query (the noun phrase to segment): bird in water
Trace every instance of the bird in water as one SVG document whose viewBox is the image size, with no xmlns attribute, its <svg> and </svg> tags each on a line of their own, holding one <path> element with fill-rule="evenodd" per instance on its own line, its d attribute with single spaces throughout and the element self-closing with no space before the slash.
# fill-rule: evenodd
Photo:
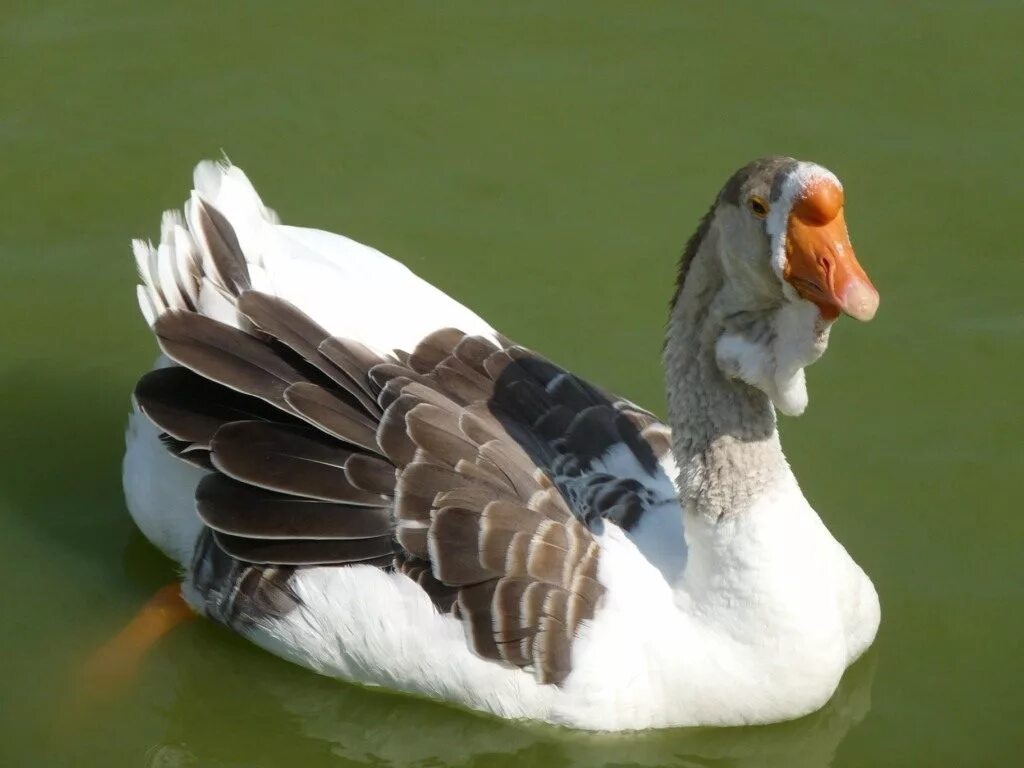
<svg viewBox="0 0 1024 768">
<path fill-rule="evenodd" d="M 876 634 L 881 611 L 873 584 L 810 508 L 780 447 L 776 414 L 801 415 L 808 402 L 804 368 L 822 356 L 839 314 L 870 321 L 880 298 L 855 256 L 844 218 L 844 189 L 834 174 L 815 163 L 771 156 L 746 165 L 729 178 L 684 249 L 672 295 L 664 351 L 668 408 L 667 422 L 511 341 L 471 311 L 384 254 L 339 235 L 281 224 L 238 166 L 201 162 L 183 212 L 165 212 L 158 246 L 136 240 L 139 303 L 163 353 L 135 387 L 124 465 L 124 486 L 130 513 L 145 536 L 182 568 L 182 581 L 165 587 L 96 658 L 106 671 L 134 666 L 158 637 L 196 613 L 221 623 L 270 651 L 322 674 L 446 700 L 475 710 L 593 730 L 766 723 L 798 717 L 822 707 Z"/>
</svg>

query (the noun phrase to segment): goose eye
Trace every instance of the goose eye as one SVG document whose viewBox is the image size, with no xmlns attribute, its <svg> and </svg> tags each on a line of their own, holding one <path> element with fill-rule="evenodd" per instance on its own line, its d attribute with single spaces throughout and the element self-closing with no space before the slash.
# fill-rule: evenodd
<svg viewBox="0 0 1024 768">
<path fill-rule="evenodd" d="M 769 209 L 768 205 L 760 196 L 752 196 L 749 201 L 749 207 L 752 213 L 759 219 L 763 219 L 767 216 Z"/>
</svg>

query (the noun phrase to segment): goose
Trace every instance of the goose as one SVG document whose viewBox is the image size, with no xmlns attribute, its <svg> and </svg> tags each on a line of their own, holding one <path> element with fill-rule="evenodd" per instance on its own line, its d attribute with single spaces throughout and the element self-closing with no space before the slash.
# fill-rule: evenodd
<svg viewBox="0 0 1024 768">
<path fill-rule="evenodd" d="M 199 163 L 184 211 L 164 213 L 159 245 L 134 240 L 140 309 L 161 347 L 156 364 L 135 385 L 122 473 L 127 506 L 141 533 L 181 567 L 181 580 L 159 591 L 107 648 L 107 660 L 137 659 L 156 639 L 190 616 L 205 616 L 277 655 L 324 675 L 437 699 L 496 716 L 601 731 L 771 723 L 812 713 L 829 701 L 845 670 L 873 643 L 881 615 L 875 587 L 806 501 L 780 447 L 776 413 L 799 416 L 808 404 L 804 368 L 821 357 L 840 313 L 867 322 L 878 309 L 879 295 L 855 257 L 844 219 L 844 189 L 834 173 L 814 163 L 774 155 L 748 164 L 730 176 L 683 250 L 669 312 L 663 355 L 667 387 L 667 422 L 506 338 L 468 309 L 384 254 L 338 234 L 281 224 L 240 168 L 227 161 Z"/>
</svg>

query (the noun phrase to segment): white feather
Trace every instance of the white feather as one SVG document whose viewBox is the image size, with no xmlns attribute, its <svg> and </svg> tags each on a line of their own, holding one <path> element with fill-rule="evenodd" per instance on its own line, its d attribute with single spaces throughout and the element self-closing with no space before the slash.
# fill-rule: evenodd
<svg viewBox="0 0 1024 768">
<path fill-rule="evenodd" d="M 160 431 L 133 405 L 126 434 L 126 451 L 123 467 L 123 484 L 127 506 L 136 524 L 149 541 L 185 569 L 190 564 L 195 546 L 202 524 L 195 511 L 194 491 L 196 485 L 205 473 L 200 469 L 180 460 L 167 451 L 159 438 Z M 163 367 L 170 362 L 161 356 L 154 367 Z"/>
<path fill-rule="evenodd" d="M 227 292 L 209 278 L 204 276 L 200 282 L 198 311 L 202 314 L 227 325 L 239 328 L 239 318 L 234 303 Z"/>
<path fill-rule="evenodd" d="M 148 289 L 141 285 L 137 285 L 136 290 L 137 298 L 140 310 L 144 317 L 148 325 L 152 327 L 155 322 L 157 315 L 157 311 L 152 302 Z"/>
<path fill-rule="evenodd" d="M 629 446 L 620 443 L 592 462 L 589 471 L 595 473 L 606 473 L 614 477 L 634 479 L 649 491 L 654 501 L 653 505 L 646 509 L 638 524 L 626 535 L 655 567 L 668 584 L 675 584 L 682 577 L 687 557 L 687 548 L 684 536 L 682 512 L 679 503 L 678 492 L 669 474 L 652 475 L 645 469 Z"/>
<path fill-rule="evenodd" d="M 152 244 L 136 238 L 132 243 L 133 252 L 140 278 L 144 281 L 142 287 L 148 296 L 149 304 L 156 316 L 165 310 L 166 306 L 162 296 L 159 291 L 156 276 L 156 255 Z"/>
<path fill-rule="evenodd" d="M 169 239 L 160 243 L 157 251 L 158 279 L 169 309 L 174 310 L 180 310 L 188 308 L 177 281 L 174 264 L 175 256 L 172 244 Z"/>
<path fill-rule="evenodd" d="M 196 255 L 193 245 L 193 240 L 182 224 L 176 223 L 173 229 L 172 239 L 175 256 L 174 264 L 175 270 L 175 278 L 188 301 L 193 307 L 198 305 L 198 292 L 200 276 L 198 265 L 195 261 Z"/>
</svg>

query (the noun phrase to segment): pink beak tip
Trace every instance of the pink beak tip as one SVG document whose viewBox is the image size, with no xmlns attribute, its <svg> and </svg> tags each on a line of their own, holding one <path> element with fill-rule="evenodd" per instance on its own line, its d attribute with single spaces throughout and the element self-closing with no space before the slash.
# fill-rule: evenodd
<svg viewBox="0 0 1024 768">
<path fill-rule="evenodd" d="M 870 283 L 859 281 L 854 281 L 844 290 L 842 311 L 852 317 L 863 322 L 870 321 L 876 314 L 880 301 L 880 297 L 877 291 Z"/>
</svg>

